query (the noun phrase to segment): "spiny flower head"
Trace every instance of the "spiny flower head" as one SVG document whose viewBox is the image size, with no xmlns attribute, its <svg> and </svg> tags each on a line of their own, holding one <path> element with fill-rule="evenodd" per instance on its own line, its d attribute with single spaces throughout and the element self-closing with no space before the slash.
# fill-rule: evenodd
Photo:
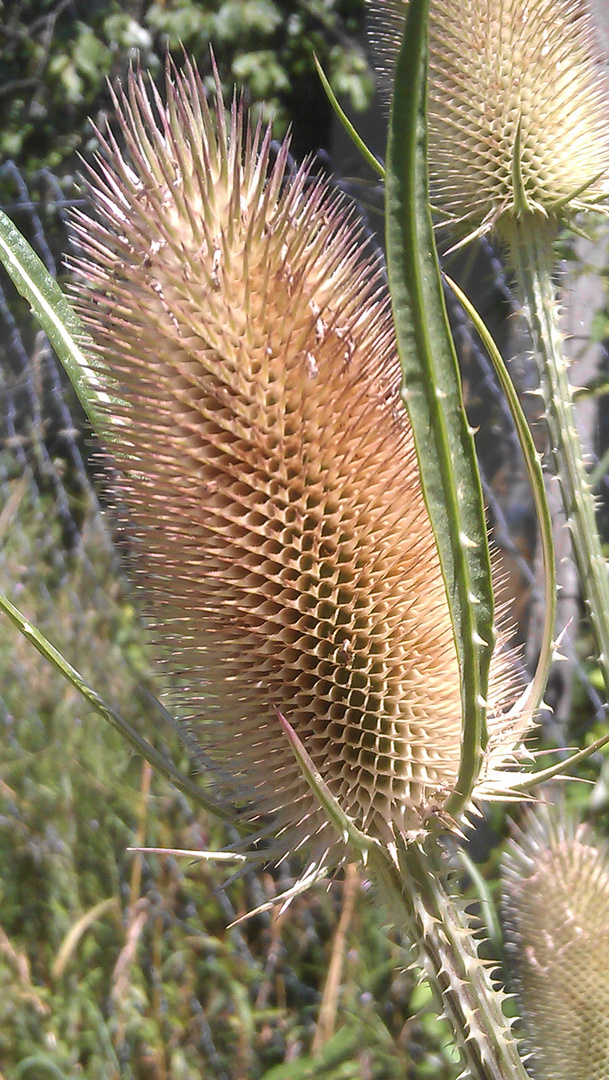
<svg viewBox="0 0 609 1080">
<path fill-rule="evenodd" d="M 595 48 L 590 17 L 582 0 L 433 0 L 429 28 L 429 163 L 434 203 L 463 233 L 482 233 L 494 227 L 500 232 L 514 215 L 531 214 L 555 219 L 594 206 L 609 194 L 609 98 L 606 79 Z M 385 87 L 399 47 L 407 0 L 371 0 L 372 13 L 381 19 L 377 48 Z"/>
<path fill-rule="evenodd" d="M 597 838 L 588 826 L 574 824 L 561 813 L 544 808 L 529 817 L 524 831 L 512 845 L 504 862 L 504 917 L 507 952 L 516 975 L 522 1009 L 533 1047 L 532 1070 L 537 1080 L 606 1080 L 609 1073 L 609 852 L 605 843 Z"/>
<path fill-rule="evenodd" d="M 167 80 L 167 105 L 150 102 L 143 79 L 132 76 L 117 109 L 126 151 L 110 136 L 91 191 L 98 215 L 80 218 L 79 308 L 94 341 L 93 364 L 109 402 L 101 431 L 118 471 L 118 497 L 127 514 L 142 588 L 169 671 L 181 674 L 182 724 L 207 765 L 211 758 L 219 784 L 256 819 L 271 812 L 288 848 L 313 833 L 330 848 L 335 836 L 299 771 L 277 719 L 278 710 L 290 722 L 335 797 L 360 827 L 383 841 L 414 828 L 455 788 L 461 749 L 459 670 L 445 589 L 420 483 L 410 426 L 399 396 L 400 373 L 386 292 L 340 197 L 302 168 L 289 174 L 287 143 L 272 162 L 270 131 L 251 131 L 237 105 L 228 122 L 220 99 L 212 116 L 195 70 Z M 504 677 L 495 676 L 496 717 L 490 757 L 516 741 L 501 725 Z"/>
</svg>

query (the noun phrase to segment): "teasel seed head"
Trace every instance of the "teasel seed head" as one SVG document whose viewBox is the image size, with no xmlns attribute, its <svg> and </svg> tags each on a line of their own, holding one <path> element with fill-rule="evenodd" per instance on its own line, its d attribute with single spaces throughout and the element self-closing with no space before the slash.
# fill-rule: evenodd
<svg viewBox="0 0 609 1080">
<path fill-rule="evenodd" d="M 333 794 L 360 828 L 385 842 L 419 827 L 432 806 L 440 806 L 456 785 L 461 748 L 459 669 L 443 579 L 421 488 L 411 430 L 400 397 L 400 372 L 386 289 L 342 198 L 303 167 L 290 173 L 286 142 L 272 161 L 271 131 L 251 130 L 237 104 L 227 121 L 222 100 L 210 111 L 196 71 L 188 65 L 184 74 L 168 74 L 166 105 L 135 75 L 116 105 L 126 152 L 109 135 L 91 187 L 96 217 L 79 216 L 78 308 L 94 341 L 92 363 L 109 402 L 100 430 L 118 472 L 118 497 L 128 516 L 140 583 L 168 671 L 181 676 L 181 723 L 224 789 L 256 821 L 271 814 L 285 850 L 314 834 L 321 849 L 335 847 L 335 833 L 314 800 L 285 740 L 276 711 L 289 721 Z M 504 751 L 505 664 L 496 665 L 491 756 Z M 509 747 L 518 741 L 509 722 Z"/>
<path fill-rule="evenodd" d="M 595 206 L 609 194 L 609 92 L 585 0 L 435 0 L 431 5 L 429 29 L 429 161 L 433 203 L 466 238 L 495 229 L 500 235 L 515 216 L 529 215 L 557 220 Z M 369 0 L 373 34 L 382 90 L 387 95 L 403 29 L 407 0 Z"/>
<path fill-rule="evenodd" d="M 521 1007 L 533 1050 L 531 1069 L 536 1080 L 607 1080 L 609 1064 L 609 849 L 588 826 L 571 822 L 562 811 L 544 806 L 528 817 L 523 831 L 511 846 L 504 862 L 503 908 L 506 949 L 516 977 Z"/>
</svg>

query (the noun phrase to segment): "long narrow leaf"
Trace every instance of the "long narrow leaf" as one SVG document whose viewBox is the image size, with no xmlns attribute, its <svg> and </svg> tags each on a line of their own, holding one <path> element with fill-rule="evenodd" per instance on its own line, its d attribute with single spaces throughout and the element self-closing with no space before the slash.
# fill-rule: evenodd
<svg viewBox="0 0 609 1080">
<path fill-rule="evenodd" d="M 330 83 L 316 55 L 313 58 L 321 82 L 327 97 L 336 115 L 340 121 L 350 139 L 374 172 L 384 179 L 385 175 L 385 168 L 368 147 L 338 102 Z"/>
<path fill-rule="evenodd" d="M 445 307 L 428 200 L 426 107 L 427 27 L 429 0 L 410 0 L 404 36 L 395 71 L 395 87 L 390 123 L 386 169 L 386 225 L 388 271 L 404 384 L 403 396 L 412 423 L 426 501 L 438 547 L 460 662 L 463 727 L 461 763 L 456 792 L 446 805 L 449 813 L 458 813 L 471 792 L 479 771 L 486 738 L 486 697 L 489 665 L 493 646 L 493 601 L 490 564 L 482 494 L 472 434 L 464 411 L 458 366 Z"/>
<path fill-rule="evenodd" d="M 101 901 L 79 918 L 70 928 L 64 938 L 51 968 L 51 978 L 55 981 L 61 979 L 69 962 L 75 951 L 81 939 L 88 929 L 109 910 L 114 909 L 120 920 L 120 907 L 117 897 L 111 897 Z"/>
<path fill-rule="evenodd" d="M 211 813 L 225 820 L 235 822 L 236 812 L 203 790 L 171 762 L 168 758 L 149 743 L 118 713 L 108 705 L 101 698 L 38 629 L 34 627 L 4 595 L 0 593 L 0 611 L 4 612 L 21 633 L 30 641 L 41 655 L 54 666 L 57 670 L 99 714 L 123 735 L 136 751 L 176 786 Z"/>
<path fill-rule="evenodd" d="M 109 396 L 99 388 L 97 377 L 90 365 L 80 343 L 87 340 L 84 329 L 56 282 L 46 269 L 27 241 L 8 218 L 0 210 L 0 258 L 18 290 L 31 305 L 32 311 L 47 335 L 66 371 L 90 420 L 95 424 L 102 410 L 108 409 Z M 215 815 L 233 821 L 236 814 L 204 791 L 145 739 L 101 699 L 93 689 L 86 684 L 80 675 L 36 628 L 31 625 L 6 597 L 0 594 L 0 608 L 46 659 L 67 679 L 89 704 L 125 737 L 137 751 L 179 788 Z"/>
<path fill-rule="evenodd" d="M 84 409 L 94 427 L 101 408 L 106 408 L 109 401 L 108 395 L 101 390 L 97 377 L 82 348 L 82 343 L 86 341 L 86 334 L 77 316 L 65 298 L 59 286 L 26 240 L 6 215 L 0 210 L 0 259 L 20 294 L 29 302 L 33 313 L 48 337 L 66 371 Z"/>
</svg>

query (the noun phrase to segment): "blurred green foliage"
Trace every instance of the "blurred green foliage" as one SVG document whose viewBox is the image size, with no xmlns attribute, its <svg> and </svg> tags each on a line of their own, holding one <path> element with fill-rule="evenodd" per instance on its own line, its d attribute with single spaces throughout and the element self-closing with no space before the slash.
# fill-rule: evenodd
<svg viewBox="0 0 609 1080">
<path fill-rule="evenodd" d="M 128 64 L 136 59 L 156 77 L 161 74 L 167 50 L 179 61 L 184 48 L 205 73 L 210 71 L 210 44 L 214 50 L 225 89 L 229 94 L 234 83 L 247 87 L 248 97 L 266 117 L 274 116 L 277 136 L 282 136 L 291 121 L 294 129 L 294 147 L 297 155 L 328 145 L 332 114 L 314 69 L 313 54 L 317 54 L 336 92 L 356 109 L 364 109 L 372 97 L 373 79 L 358 38 L 363 22 L 364 0 L 167 0 L 25 0 L 15 3 L 0 1 L 0 99 L 4 118 L 0 134 L 0 158 L 13 158 L 27 174 L 43 166 L 63 170 L 76 149 L 86 154 L 96 142 L 88 117 L 101 122 L 110 102 L 105 78 L 124 76 Z"/>
<path fill-rule="evenodd" d="M 386 934 L 382 907 L 361 880 L 347 937 L 335 1033 L 316 1056 L 312 1046 L 343 899 L 342 879 L 297 899 L 285 913 L 262 914 L 230 930 L 229 923 L 285 887 L 297 866 L 255 876 L 249 872 L 219 891 L 232 873 L 225 865 L 127 853 L 132 843 L 175 848 L 221 848 L 232 840 L 226 829 L 193 810 L 176 790 L 155 776 L 4 620 L 0 624 L 0 1080 L 310 1080 L 448 1080 L 458 1071 L 446 1045 L 446 1032 L 430 1008 L 429 991 L 407 970 L 402 941 Z M 184 46 L 210 82 L 209 45 L 213 43 L 225 92 L 238 81 L 264 117 L 273 114 L 278 137 L 292 121 L 296 156 L 328 144 L 332 116 L 314 71 L 313 52 L 317 53 L 337 94 L 359 110 L 371 98 L 372 78 L 358 41 L 364 0 L 129 0 L 25 0 L 0 3 L 0 158 L 13 157 L 27 180 L 41 167 L 65 175 L 75 169 L 74 151 L 90 154 L 97 141 L 88 117 L 102 124 L 109 105 L 106 77 L 122 76 L 135 56 L 160 79 L 167 48 L 179 63 Z M 153 685 L 146 641 L 102 520 L 82 477 L 64 475 L 63 495 L 78 526 L 78 542 L 67 545 L 55 489 L 45 483 L 35 448 L 26 446 L 27 469 L 8 438 L 0 455 L 0 586 L 124 716 L 189 769 L 183 749 L 147 703 L 138 685 Z M 593 812 L 606 824 L 609 777 L 606 760 L 587 765 L 584 776 L 594 783 Z M 494 807 L 486 876 L 497 895 L 498 837 L 506 831 L 502 810 Z M 573 742 L 598 735 L 582 694 Z M 63 233 L 42 210 L 40 221 L 53 250 L 59 251 Z M 588 786 L 568 785 L 569 800 L 590 803 Z M 40 178 L 30 189 L 46 197 Z M 26 308 L 10 300 L 19 320 Z"/>
<path fill-rule="evenodd" d="M 225 828 L 192 809 L 175 789 L 155 776 L 5 620 L 0 621 L 0 1072 L 4 1080 L 244 1080 L 405 1080 L 448 1080 L 455 1073 L 442 1028 L 429 1008 L 428 994 L 405 969 L 403 944 L 383 929 L 383 915 L 364 881 L 358 881 L 354 912 L 347 933 L 335 1033 L 313 1058 L 311 1049 L 343 895 L 342 879 L 295 900 L 286 912 L 259 915 L 231 930 L 228 924 L 287 886 L 290 870 L 243 875 L 218 892 L 233 870 L 222 864 L 127 852 L 129 845 L 217 849 L 234 840 Z M 112 704 L 187 769 L 184 750 L 143 697 L 139 684 L 151 684 L 147 644 L 105 527 L 89 493 L 71 494 L 71 509 L 81 523 L 79 542 L 67 551 L 55 497 L 39 472 L 35 478 L 19 469 L 12 451 L 0 453 L 0 585 Z"/>
</svg>

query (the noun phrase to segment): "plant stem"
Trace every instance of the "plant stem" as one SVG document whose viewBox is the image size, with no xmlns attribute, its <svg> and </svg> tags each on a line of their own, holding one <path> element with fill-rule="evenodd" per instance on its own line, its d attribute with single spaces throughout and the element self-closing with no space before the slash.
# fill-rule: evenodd
<svg viewBox="0 0 609 1080">
<path fill-rule="evenodd" d="M 370 867 L 377 878 L 396 925 L 403 928 L 418 951 L 418 962 L 427 977 L 439 1008 L 450 1023 L 465 1066 L 473 1080 L 529 1080 L 508 1021 L 501 1010 L 506 995 L 494 986 L 490 977 L 488 963 L 479 957 L 476 941 L 464 910 L 446 890 L 443 883 L 445 869 L 439 865 L 439 851 L 436 838 L 430 837 L 425 848 L 414 843 L 400 846 L 398 853 L 399 870 L 390 864 L 385 854 L 374 850 L 370 852 Z"/>
<path fill-rule="evenodd" d="M 404 930 L 418 954 L 417 962 L 427 977 L 439 1010 L 450 1022 L 457 1045 L 471 1080 L 529 1080 L 518 1052 L 518 1047 L 502 1009 L 505 994 L 493 986 L 488 965 L 478 954 L 477 944 L 464 909 L 444 888 L 445 870 L 436 829 L 431 828 L 424 843 L 408 842 L 398 834 L 390 849 L 357 828 L 327 786 L 289 722 L 278 711 L 278 718 L 305 778 L 343 840 L 357 850 L 376 881 L 393 923 Z"/>
<path fill-rule="evenodd" d="M 552 275 L 555 258 L 552 247 L 555 229 L 551 222 L 539 220 L 538 216 L 528 215 L 511 221 L 505 233 L 524 302 L 540 373 L 540 382 L 557 475 L 560 483 L 567 524 L 570 531 L 583 595 L 587 605 L 599 652 L 599 661 L 609 696 L 609 575 L 596 523 L 594 499 L 584 461 L 584 453 L 576 425 L 572 396 L 557 318 L 558 307 Z"/>
</svg>

